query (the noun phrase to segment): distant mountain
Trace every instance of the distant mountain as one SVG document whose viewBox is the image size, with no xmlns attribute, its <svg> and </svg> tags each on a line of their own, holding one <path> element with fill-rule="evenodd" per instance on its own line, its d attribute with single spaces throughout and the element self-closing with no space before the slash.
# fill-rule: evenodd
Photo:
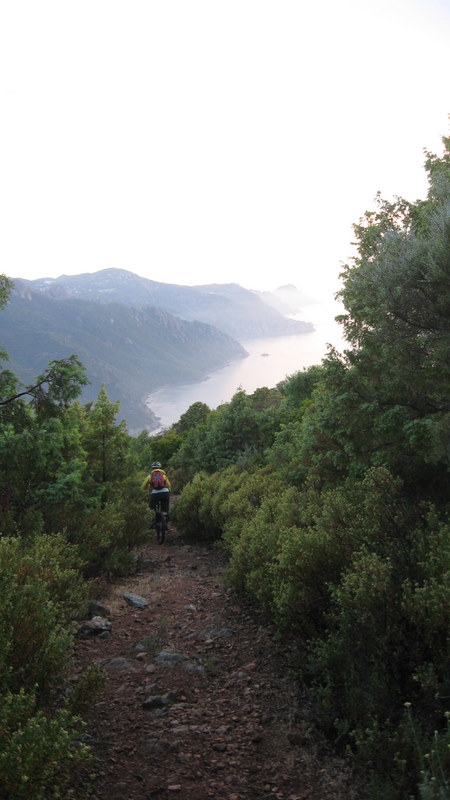
<svg viewBox="0 0 450 800">
<path fill-rule="evenodd" d="M 236 284 L 212 284 L 196 288 L 215 302 L 214 311 L 217 326 L 239 340 L 255 338 L 279 336 L 291 334 L 307 333 L 314 330 L 313 323 L 286 318 L 285 313 L 291 313 L 276 309 L 276 302 L 274 294 L 274 302 L 268 302 L 268 298 L 259 293 L 247 290 Z M 206 322 L 206 317 L 201 318 Z"/>
<path fill-rule="evenodd" d="M 69 293 L 59 281 L 32 281 L 14 280 L 15 288 L 7 305 L 0 313 L 0 342 L 10 356 L 9 366 L 25 384 L 32 382 L 38 373 L 43 372 L 49 361 L 77 354 L 85 367 L 91 384 L 83 393 L 84 402 L 96 397 L 103 382 L 111 401 L 121 400 L 121 418 L 126 418 L 131 432 L 157 427 L 155 416 L 145 407 L 144 400 L 152 392 L 162 386 L 196 382 L 206 377 L 208 373 L 236 359 L 245 357 L 246 351 L 239 343 L 217 328 L 198 321 L 185 321 L 161 309 L 140 303 L 139 307 L 117 302 L 117 292 L 113 291 L 107 302 L 98 303 L 96 295 L 99 290 L 93 291 L 90 299 L 81 298 L 82 292 Z"/>
<path fill-rule="evenodd" d="M 258 293 L 247 290 L 236 284 L 215 284 L 191 287 L 159 282 L 140 277 L 129 271 L 120 269 L 105 269 L 97 272 L 70 276 L 63 275 L 55 279 L 42 279 L 26 282 L 33 291 L 57 299 L 77 298 L 100 303 L 118 302 L 141 308 L 147 305 L 162 309 L 185 320 L 195 320 L 213 325 L 239 341 L 253 338 L 268 337 L 313 331 L 313 324 L 289 319 L 262 299 Z"/>
<path fill-rule="evenodd" d="M 292 315 L 302 313 L 304 307 L 314 303 L 313 298 L 309 297 L 299 290 L 292 284 L 288 284 L 279 287 L 271 292 L 256 292 L 257 296 L 268 305 L 283 315 Z"/>
</svg>

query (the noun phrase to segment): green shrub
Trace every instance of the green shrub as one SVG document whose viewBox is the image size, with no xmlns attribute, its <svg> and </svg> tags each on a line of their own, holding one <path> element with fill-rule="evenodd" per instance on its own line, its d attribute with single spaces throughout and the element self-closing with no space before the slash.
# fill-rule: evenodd
<svg viewBox="0 0 450 800">
<path fill-rule="evenodd" d="M 0 709 L 0 797 L 4 800 L 48 800 L 61 797 L 60 790 L 64 788 L 74 768 L 89 757 L 89 749 L 79 741 L 84 727 L 79 718 L 72 716 L 67 709 L 59 709 L 50 714 L 38 709 L 36 695 L 22 691 L 15 693 L 2 693 Z"/>
<path fill-rule="evenodd" d="M 200 530 L 200 525 L 199 510 L 205 484 L 208 480 L 206 473 L 197 473 L 194 479 L 184 487 L 172 512 L 172 520 L 179 528 L 187 538 L 193 540 L 204 537 L 205 532 Z"/>
<path fill-rule="evenodd" d="M 442 745 L 448 734 L 444 729 L 444 719 L 450 693 L 448 632 L 450 603 L 449 558 L 449 526 L 436 522 L 436 515 L 432 511 L 406 536 L 409 546 L 407 552 L 398 544 L 398 530 L 403 528 L 400 511 L 397 516 L 394 541 L 385 527 L 385 541 L 381 543 L 380 531 L 373 525 L 373 549 L 381 552 L 370 552 L 367 543 L 356 552 L 339 582 L 330 587 L 331 603 L 323 633 L 311 643 L 308 659 L 309 673 L 315 683 L 324 727 L 342 742 L 347 742 L 355 748 L 357 762 L 362 769 L 371 771 L 379 788 L 379 797 L 401 800 L 416 789 L 421 780 L 419 773 L 417 747 L 404 718 L 404 703 L 412 702 L 416 732 L 420 732 L 422 752 L 429 752 L 433 741 L 435 752 L 440 754 L 443 773 L 448 776 L 449 762 L 448 753 Z M 426 778 L 426 798 L 446 797 L 434 790 L 437 778 L 435 773 L 433 780 Z M 366 534 L 371 527 L 367 519 Z M 390 549 L 391 557 L 384 555 Z"/>
<path fill-rule="evenodd" d="M 84 604 L 86 590 L 78 570 L 79 561 L 75 550 L 67 544 L 62 536 L 49 537 L 39 536 L 26 548 L 19 539 L 0 539 L 0 583 L 2 602 L 0 609 L 0 649 L 1 683 L 9 688 L 15 689 L 22 688 L 33 689 L 37 685 L 40 692 L 52 685 L 65 670 L 67 659 L 67 650 L 73 636 L 68 622 Z"/>
<path fill-rule="evenodd" d="M 234 544 L 239 538 L 243 529 L 255 516 L 262 503 L 269 496 L 275 496 L 282 491 L 282 484 L 279 477 L 272 476 L 271 469 L 264 468 L 248 473 L 236 473 L 234 481 L 227 491 L 223 491 L 215 501 L 218 506 L 222 522 L 224 546 L 228 551 L 232 551 Z"/>
<path fill-rule="evenodd" d="M 267 470 L 260 470 L 254 473 L 249 473 L 233 465 L 223 470 L 209 474 L 204 472 L 198 473 L 192 481 L 186 485 L 174 508 L 173 520 L 188 538 L 195 540 L 216 540 L 225 535 L 227 549 L 231 548 L 231 542 L 234 536 L 239 534 L 243 525 L 248 518 L 252 517 L 266 493 L 269 483 Z M 272 489 L 282 489 L 279 484 Z"/>
<path fill-rule="evenodd" d="M 230 518 L 240 520 L 245 513 L 237 498 L 237 495 L 243 486 L 247 486 L 250 478 L 250 474 L 234 465 L 211 475 L 211 479 L 209 495 L 207 500 L 209 520 L 215 534 L 216 539 L 222 537 L 227 520 Z"/>
<path fill-rule="evenodd" d="M 420 724 L 410 705 L 407 704 L 408 725 L 415 748 L 416 759 L 414 763 L 419 765 L 420 771 L 417 783 L 419 792 L 420 800 L 450 800 L 450 711 L 445 712 L 444 723 L 439 726 L 440 730 L 435 730 L 432 736 L 425 737 L 421 735 Z"/>
<path fill-rule="evenodd" d="M 106 680 L 106 674 L 103 668 L 97 662 L 89 665 L 85 673 L 79 676 L 71 689 L 68 705 L 72 713 L 77 714 L 86 709 L 96 697 L 99 691 L 104 687 Z"/>
<path fill-rule="evenodd" d="M 379 797 L 403 798 L 416 789 L 419 774 L 413 740 L 404 723 L 404 703 L 412 700 L 424 741 L 432 741 L 435 729 L 440 743 L 443 739 L 442 723 L 450 691 L 449 663 L 450 579 L 450 527 L 433 508 L 415 508 L 405 498 L 401 482 L 393 478 L 384 467 L 369 469 L 360 481 L 348 480 L 335 489 L 321 490 L 306 486 L 301 492 L 291 487 L 271 494 L 267 484 L 257 492 L 252 474 L 244 486 L 239 488 L 220 504 L 226 545 L 230 553 L 228 580 L 258 602 L 298 646 L 303 676 L 314 687 L 323 728 L 342 746 L 354 748 L 359 765 L 373 774 Z M 232 512 L 239 506 L 241 517 L 233 519 Z M 252 495 L 256 495 L 256 506 L 252 507 Z"/>
<path fill-rule="evenodd" d="M 266 612 L 271 612 L 273 608 L 273 599 L 276 562 L 279 551 L 279 538 L 281 534 L 276 506 L 266 501 L 254 516 L 244 521 L 239 537 L 233 532 L 234 541 L 230 563 L 226 572 L 226 577 L 231 584 L 248 595 L 253 599 L 258 601 Z"/>
<path fill-rule="evenodd" d="M 85 588 L 77 568 L 79 563 L 75 548 L 68 546 L 62 535 L 53 537 L 39 536 L 27 544 L 18 539 L 0 539 L 0 590 L 2 599 L 0 613 L 0 797 L 10 800 L 45 800 L 56 797 L 74 765 L 87 756 L 87 750 L 78 743 L 83 723 L 63 704 L 61 691 L 66 677 L 73 635 L 70 620 L 85 601 Z"/>
<path fill-rule="evenodd" d="M 331 607 L 327 616 L 328 630 L 315 644 L 311 661 L 313 673 L 320 676 L 322 706 L 323 714 L 332 714 L 332 719 L 339 718 L 349 720 L 353 728 L 363 727 L 375 715 L 379 714 L 381 719 L 387 719 L 391 713 L 396 692 L 392 647 L 400 657 L 405 645 L 399 624 L 398 605 L 398 586 L 390 563 L 382 561 L 376 554 L 358 553 L 339 584 L 331 588 Z M 402 707 L 396 699 L 397 713 Z"/>
<path fill-rule="evenodd" d="M 78 548 L 85 565 L 86 574 L 92 576 L 105 572 L 113 576 L 124 575 L 134 570 L 136 566 L 136 557 L 132 551 L 148 537 L 149 512 L 147 503 L 143 499 L 138 480 L 129 479 L 117 491 L 114 498 L 103 504 L 97 501 L 94 507 L 85 513 L 83 527 L 72 534 L 72 541 Z"/>
<path fill-rule="evenodd" d="M 212 541 L 220 538 L 223 530 L 224 518 L 221 508 L 223 502 L 242 481 L 242 472 L 233 466 L 222 471 L 209 474 L 202 472 L 197 473 L 191 482 L 185 486 L 175 505 L 172 517 L 175 523 L 187 538 L 194 541 Z"/>
<path fill-rule="evenodd" d="M 347 504 L 344 492 L 336 490 L 329 491 L 326 496 L 312 489 L 300 491 L 292 487 L 284 489 L 266 480 L 265 491 L 260 494 L 260 506 L 247 518 L 240 534 L 233 522 L 226 524 L 224 537 L 231 550 L 229 577 L 234 584 L 249 593 L 270 610 L 280 627 L 294 629 L 308 637 L 321 631 L 324 613 L 329 604 L 330 585 L 338 581 L 356 544 L 346 528 Z M 231 495 L 230 502 L 234 501 L 235 495 Z"/>
<path fill-rule="evenodd" d="M 143 543 L 148 537 L 149 510 L 147 497 L 143 498 L 141 486 L 142 481 L 135 480 L 137 476 L 133 475 L 120 483 L 116 492 L 115 501 L 119 506 L 122 518 L 122 543 L 127 547 L 129 551 Z"/>
</svg>

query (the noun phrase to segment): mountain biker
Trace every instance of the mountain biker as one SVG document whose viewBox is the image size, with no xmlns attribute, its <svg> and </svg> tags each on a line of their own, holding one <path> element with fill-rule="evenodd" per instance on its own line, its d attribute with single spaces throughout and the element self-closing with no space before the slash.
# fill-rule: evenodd
<svg viewBox="0 0 450 800">
<path fill-rule="evenodd" d="M 162 468 L 160 462 L 157 461 L 152 463 L 150 472 L 146 477 L 142 485 L 143 489 L 150 490 L 149 501 L 150 508 L 154 510 L 160 501 L 161 504 L 161 510 L 164 514 L 166 518 L 166 524 L 168 521 L 169 501 L 171 486 L 168 476 Z"/>
</svg>

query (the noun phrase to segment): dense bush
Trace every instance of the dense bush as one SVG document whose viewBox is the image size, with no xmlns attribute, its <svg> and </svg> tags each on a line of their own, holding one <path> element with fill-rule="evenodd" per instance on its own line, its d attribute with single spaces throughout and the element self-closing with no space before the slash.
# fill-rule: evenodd
<svg viewBox="0 0 450 800">
<path fill-rule="evenodd" d="M 201 412 L 201 422 L 194 427 L 183 427 L 184 433 L 180 446 L 174 453 L 169 463 L 170 473 L 175 479 L 176 486 L 181 490 L 198 472 L 213 473 L 233 465 L 244 471 L 256 470 L 262 463 L 264 450 L 272 443 L 280 421 L 278 410 L 282 401 L 281 393 L 277 390 L 260 389 L 249 396 L 240 389 L 229 402 L 206 414 Z M 195 411 L 196 404 L 190 408 Z"/>
<path fill-rule="evenodd" d="M 27 693 L 23 690 L 18 694 L 6 693 L 1 697 L 0 716 L 0 797 L 5 800 L 48 800 L 61 797 L 61 792 L 76 767 L 89 756 L 87 747 L 80 742 L 80 735 L 83 729 L 81 721 L 65 709 L 54 710 L 50 713 L 38 709 L 36 695 L 32 692 Z"/>
<path fill-rule="evenodd" d="M 140 488 L 140 481 L 136 475 L 116 486 L 116 492 L 110 492 L 111 499 L 96 502 L 83 514 L 83 523 L 71 534 L 71 541 L 76 544 L 85 565 L 84 570 L 85 574 L 91 577 L 103 573 L 113 576 L 125 575 L 134 571 L 137 564 L 135 549 L 148 538 L 149 526 L 149 515 L 147 501 Z"/>
<path fill-rule="evenodd" d="M 70 620 L 85 602 L 85 587 L 80 575 L 78 557 L 74 548 L 67 545 L 63 537 L 38 536 L 26 548 L 19 539 L 0 539 L 0 581 L 2 601 L 0 612 L 0 797 L 10 800 L 46 799 L 56 796 L 76 764 L 87 757 L 87 750 L 80 744 L 81 720 L 63 703 L 61 691 L 68 667 L 69 649 L 73 635 Z"/>
<path fill-rule="evenodd" d="M 349 345 L 343 356 L 332 349 L 321 365 L 291 377 L 278 386 L 278 403 L 267 407 L 272 422 L 263 436 L 250 399 L 239 392 L 230 404 L 212 413 L 200 427 L 189 432 L 189 446 L 175 456 L 191 480 L 184 492 L 209 512 L 190 529 L 222 536 L 230 555 L 228 579 L 262 605 L 297 648 L 303 678 L 314 691 L 321 723 L 340 748 L 352 751 L 358 765 L 372 777 L 372 797 L 380 800 L 439 799 L 450 797 L 449 715 L 450 532 L 448 491 L 450 416 L 449 326 L 450 300 L 450 139 L 445 138 L 442 158 L 427 154 L 428 199 L 412 204 L 399 198 L 387 203 L 378 196 L 376 210 L 366 213 L 355 227 L 357 255 L 343 270 L 340 296 L 346 310 L 341 319 Z M 246 466 L 245 482 L 224 493 L 221 475 L 229 474 L 230 466 Z M 281 485 L 274 492 L 270 474 L 281 475 Z M 201 461 L 204 476 L 197 481 Z M 209 498 L 202 497 L 202 483 Z"/>
<path fill-rule="evenodd" d="M 325 490 L 277 486 L 269 469 L 246 474 L 232 467 L 218 473 L 197 475 L 182 494 L 175 511 L 177 523 L 191 538 L 204 539 L 220 536 L 231 557 L 227 573 L 229 581 L 259 603 L 300 648 L 303 679 L 314 688 L 322 726 L 342 746 L 354 748 L 365 766 L 388 775 L 380 793 L 393 798 L 403 798 L 412 781 L 420 782 L 417 735 L 423 743 L 431 736 L 445 766 L 449 758 L 440 739 L 448 737 L 445 725 L 446 699 L 450 692 L 448 672 L 449 650 L 448 634 L 450 607 L 450 530 L 432 507 L 413 510 L 405 498 L 402 483 L 383 468 L 370 469 L 362 481 L 347 480 L 341 487 Z M 405 702 L 413 705 L 405 717 Z M 405 763 L 409 765 L 408 778 L 404 778 Z M 432 734 L 445 726 L 442 734 Z"/>
<path fill-rule="evenodd" d="M 221 472 L 209 475 L 205 472 L 198 472 L 192 481 L 186 485 L 174 508 L 172 518 L 188 539 L 203 541 L 212 541 L 221 537 L 223 529 L 223 517 L 220 510 L 222 499 L 228 497 L 233 488 L 238 486 L 242 475 L 236 468 L 230 468 Z"/>
<path fill-rule="evenodd" d="M 92 697 L 102 678 L 97 669 L 86 673 L 67 696 L 64 690 L 73 641 L 73 620 L 87 608 L 87 576 L 101 573 L 122 574 L 135 567 L 136 557 L 131 550 L 144 539 L 147 529 L 147 509 L 140 490 L 140 477 L 124 424 L 116 425 L 117 404 L 110 403 L 103 389 L 96 403 L 81 407 L 74 401 L 86 377 L 76 356 L 53 364 L 32 386 L 22 388 L 10 371 L 0 372 L 0 470 L 3 476 L 0 491 L 0 797 L 5 800 L 47 800 L 59 798 L 75 766 L 88 757 L 88 749 L 80 743 L 83 724 L 79 715 L 87 698 Z M 0 307 L 3 302 L 3 285 L 0 279 Z"/>
</svg>

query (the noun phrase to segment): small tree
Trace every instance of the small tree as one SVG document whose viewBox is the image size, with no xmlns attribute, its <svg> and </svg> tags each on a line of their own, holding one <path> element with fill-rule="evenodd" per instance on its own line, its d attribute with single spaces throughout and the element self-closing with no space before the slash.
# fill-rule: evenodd
<svg viewBox="0 0 450 800">
<path fill-rule="evenodd" d="M 83 439 L 83 444 L 87 452 L 89 473 L 92 482 L 99 487 L 100 493 L 105 493 L 108 486 L 127 475 L 126 458 L 129 443 L 125 420 L 116 424 L 116 418 L 119 411 L 119 402 L 114 403 L 109 400 L 104 386 L 102 386 L 96 400 L 95 404 L 86 406 L 86 418 Z"/>
</svg>

